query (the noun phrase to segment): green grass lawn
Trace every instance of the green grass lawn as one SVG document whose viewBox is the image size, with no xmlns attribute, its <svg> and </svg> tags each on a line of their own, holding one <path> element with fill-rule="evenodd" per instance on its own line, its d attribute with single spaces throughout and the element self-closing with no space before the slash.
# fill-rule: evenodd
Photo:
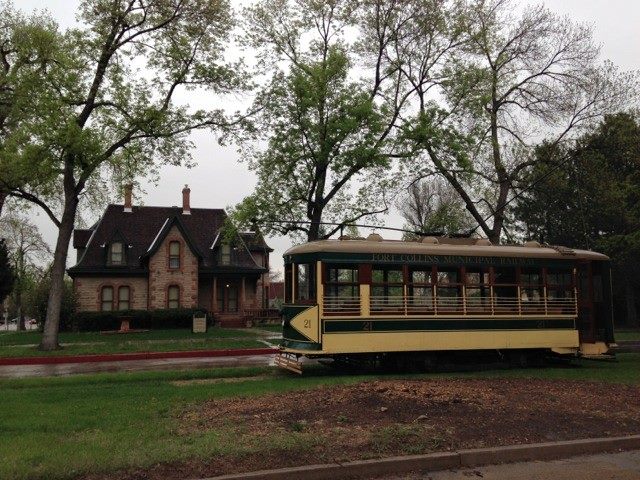
<svg viewBox="0 0 640 480">
<path fill-rule="evenodd" d="M 195 334 L 188 330 L 151 330 L 147 332 L 120 334 L 102 334 L 98 332 L 73 333 L 67 332 L 60 333 L 60 341 L 64 348 L 54 352 L 42 352 L 30 345 L 38 344 L 42 334 L 38 332 L 12 332 L 0 334 L 0 357 L 17 357 L 47 355 L 106 354 L 111 353 L 148 352 L 154 351 L 161 352 L 171 351 L 215 349 L 246 348 L 258 348 L 265 347 L 264 343 L 257 341 L 266 333 L 255 329 L 230 329 L 210 328 L 207 333 Z"/>
<path fill-rule="evenodd" d="M 614 338 L 615 336 L 616 341 L 640 341 L 640 329 L 624 329 L 615 331 Z"/>
<path fill-rule="evenodd" d="M 268 441 L 240 444 L 224 429 L 201 431 L 178 435 L 176 414 L 203 401 L 228 397 L 255 396 L 323 385 L 345 384 L 399 376 L 368 375 L 336 376 L 329 370 L 320 367 L 310 369 L 301 377 L 265 367 L 200 370 L 193 371 L 104 374 L 39 379 L 1 380 L 2 408 L 0 412 L 0 443 L 3 447 L 0 465 L 0 479 L 68 479 L 83 473 L 112 471 L 123 468 L 148 466 L 158 462 L 167 462 L 224 455 L 236 456 L 266 451 L 276 445 L 294 452 L 306 441 L 302 433 L 299 438 L 290 432 L 274 432 Z M 541 369 L 503 370 L 450 374 L 439 374 L 434 377 L 458 376 L 480 378 L 505 377 L 563 379 L 640 384 L 640 354 L 622 354 L 617 363 L 581 362 L 576 366 Z M 216 378 L 234 377 L 235 382 L 215 383 Z M 435 378 L 427 375 L 401 375 L 405 378 Z M 188 380 L 209 380 L 209 382 L 188 382 Z"/>
</svg>

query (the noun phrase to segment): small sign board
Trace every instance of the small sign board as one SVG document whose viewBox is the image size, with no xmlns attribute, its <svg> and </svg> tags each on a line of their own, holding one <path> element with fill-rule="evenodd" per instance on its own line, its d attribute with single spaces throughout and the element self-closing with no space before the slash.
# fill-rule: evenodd
<svg viewBox="0 0 640 480">
<path fill-rule="evenodd" d="M 192 329 L 193 333 L 206 333 L 207 329 L 207 326 L 206 315 L 203 314 L 200 316 L 197 314 L 193 316 L 193 322 Z"/>
</svg>

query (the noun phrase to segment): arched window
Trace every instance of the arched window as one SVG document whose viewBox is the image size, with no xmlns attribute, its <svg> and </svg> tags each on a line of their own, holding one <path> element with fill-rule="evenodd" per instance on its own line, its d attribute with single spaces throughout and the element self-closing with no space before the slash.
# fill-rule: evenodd
<svg viewBox="0 0 640 480">
<path fill-rule="evenodd" d="M 180 268 L 180 242 L 176 241 L 172 241 L 169 245 L 169 268 L 176 269 Z"/>
<path fill-rule="evenodd" d="M 176 309 L 180 307 L 180 290 L 178 286 L 174 285 L 168 287 L 168 298 L 167 305 L 169 309 Z"/>
<path fill-rule="evenodd" d="M 118 310 L 130 310 L 130 286 L 121 286 L 118 290 Z"/>
<path fill-rule="evenodd" d="M 109 264 L 114 265 L 124 265 L 124 247 L 122 242 L 115 242 L 110 245 L 109 252 Z"/>
<path fill-rule="evenodd" d="M 101 311 L 113 311 L 113 298 L 114 300 L 113 292 L 113 286 L 104 286 L 101 290 Z"/>
</svg>

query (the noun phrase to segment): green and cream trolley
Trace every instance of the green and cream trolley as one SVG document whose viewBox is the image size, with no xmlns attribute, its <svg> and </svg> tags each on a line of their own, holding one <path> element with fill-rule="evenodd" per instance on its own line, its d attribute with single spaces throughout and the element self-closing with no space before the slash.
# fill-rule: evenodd
<svg viewBox="0 0 640 480">
<path fill-rule="evenodd" d="M 493 351 L 523 355 L 557 354 L 562 355 L 604 355 L 613 342 L 609 257 L 595 252 L 548 246 L 529 241 L 522 246 L 493 246 L 485 239 L 429 237 L 413 242 L 384 240 L 375 233 L 365 239 L 348 238 L 312 242 L 291 248 L 285 254 L 285 303 L 283 307 L 283 342 L 276 364 L 300 372 L 299 357 L 368 358 L 381 360 L 392 358 L 423 358 L 428 354 L 447 351 Z"/>
</svg>

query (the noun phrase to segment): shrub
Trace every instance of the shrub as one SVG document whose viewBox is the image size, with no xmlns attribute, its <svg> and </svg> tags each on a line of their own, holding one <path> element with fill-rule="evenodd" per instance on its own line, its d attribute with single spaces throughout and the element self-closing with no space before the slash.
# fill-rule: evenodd
<svg viewBox="0 0 640 480">
<path fill-rule="evenodd" d="M 126 317 L 130 320 L 130 328 L 137 329 L 190 329 L 192 325 L 193 314 L 206 314 L 206 311 L 202 309 L 164 309 L 162 310 L 136 310 L 101 312 L 79 312 L 75 314 L 72 323 L 74 331 L 95 331 L 116 330 L 120 328 L 122 319 Z M 210 322 L 211 318 L 207 314 L 207 321 Z"/>
</svg>

